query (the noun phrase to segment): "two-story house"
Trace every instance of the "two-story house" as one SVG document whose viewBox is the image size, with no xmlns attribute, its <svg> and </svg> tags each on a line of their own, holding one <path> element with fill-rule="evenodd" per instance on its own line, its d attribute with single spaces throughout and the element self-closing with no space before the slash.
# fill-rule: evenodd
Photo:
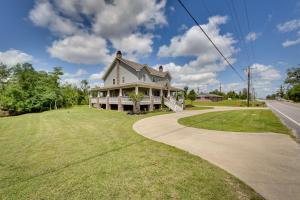
<svg viewBox="0 0 300 200">
<path fill-rule="evenodd" d="M 175 111 L 181 111 L 183 108 L 183 101 L 176 101 L 175 97 L 181 89 L 176 88 L 171 86 L 171 81 L 172 77 L 168 71 L 164 71 L 161 65 L 158 70 L 152 68 L 145 64 L 140 64 L 123 58 L 121 51 L 118 51 L 115 58 L 103 76 L 104 87 L 96 87 L 91 89 L 91 93 L 94 96 L 90 96 L 90 106 L 105 109 L 117 109 L 118 111 L 129 110 L 133 110 L 133 103 L 129 97 L 129 93 L 135 92 L 136 94 L 141 93 L 143 94 L 143 98 L 140 102 L 140 110 L 147 110 L 151 111 L 160 107 L 163 101 L 166 106 Z"/>
</svg>

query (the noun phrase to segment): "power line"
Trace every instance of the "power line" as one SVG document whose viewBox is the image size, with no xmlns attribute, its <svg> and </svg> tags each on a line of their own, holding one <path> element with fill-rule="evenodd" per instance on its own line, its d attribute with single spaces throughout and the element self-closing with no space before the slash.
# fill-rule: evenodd
<svg viewBox="0 0 300 200">
<path fill-rule="evenodd" d="M 198 22 L 192 15 L 182 2 L 181 0 L 177 0 L 184 9 L 193 20 L 200 29 L 205 35 L 208 39 L 213 45 L 218 52 L 223 58 L 227 63 L 241 79 L 242 80 L 244 81 L 244 79 L 239 73 L 228 60 L 223 54 L 212 40 L 200 25 Z"/>
<path fill-rule="evenodd" d="M 236 11 L 235 7 L 232 1 L 228 0 L 225 1 L 225 2 L 230 13 L 233 23 L 234 30 L 244 49 L 245 49 L 246 57 L 249 63 L 250 63 L 250 58 L 248 50 L 244 41 L 244 37 L 241 28 Z"/>
<path fill-rule="evenodd" d="M 244 7 L 245 11 L 246 19 L 249 32 L 251 32 L 250 23 L 248 12 L 247 4 L 245 0 L 243 0 Z M 255 59 L 255 54 L 253 44 L 251 43 L 250 45 L 253 57 L 254 61 Z"/>
</svg>

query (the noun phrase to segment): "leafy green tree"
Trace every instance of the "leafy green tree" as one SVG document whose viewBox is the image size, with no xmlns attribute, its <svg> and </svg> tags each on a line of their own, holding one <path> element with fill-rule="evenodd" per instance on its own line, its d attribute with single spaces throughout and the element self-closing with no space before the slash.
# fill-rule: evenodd
<svg viewBox="0 0 300 200">
<path fill-rule="evenodd" d="M 288 69 L 287 74 L 287 76 L 285 80 L 285 83 L 290 85 L 292 86 L 296 85 L 300 83 L 300 67 L 296 67 L 298 68 L 294 68 Z"/>
<path fill-rule="evenodd" d="M 135 114 L 139 114 L 140 112 L 140 102 L 143 98 L 144 95 L 140 93 L 137 94 L 134 92 L 130 93 L 129 96 L 130 99 L 133 103 L 133 113 Z"/>
<path fill-rule="evenodd" d="M 287 73 L 287 77 L 285 81 L 286 85 L 287 83 L 289 88 L 286 94 L 287 98 L 294 101 L 299 102 L 300 100 L 299 98 L 300 94 L 300 89 L 299 91 L 300 83 L 300 67 L 296 67 L 298 68 L 293 68 L 288 70 Z"/>
<path fill-rule="evenodd" d="M 283 85 L 280 85 L 280 86 L 277 93 L 280 98 L 283 98 L 285 94 L 284 88 Z"/>
<path fill-rule="evenodd" d="M 188 99 L 188 88 L 189 90 L 188 86 L 185 86 L 184 89 L 183 93 L 184 91 L 184 99 Z"/>
<path fill-rule="evenodd" d="M 226 94 L 227 98 L 235 99 L 239 98 L 239 95 L 234 91 L 230 91 Z"/>
<path fill-rule="evenodd" d="M 191 102 L 192 105 L 193 103 L 194 100 L 195 102 L 197 95 L 196 93 L 193 88 L 188 94 L 188 98 Z"/>
<path fill-rule="evenodd" d="M 0 93 L 4 88 L 5 83 L 8 81 L 9 75 L 10 77 L 11 72 L 10 68 L 6 67 L 8 66 L 2 63 L 0 63 Z"/>
<path fill-rule="evenodd" d="M 225 94 L 224 93 L 219 91 L 219 90 L 216 89 L 208 93 L 217 95 L 221 96 L 225 96 Z"/>
<path fill-rule="evenodd" d="M 294 101 L 296 102 L 300 102 L 300 83 L 299 83 L 295 85 L 287 92 L 289 98 Z"/>
</svg>

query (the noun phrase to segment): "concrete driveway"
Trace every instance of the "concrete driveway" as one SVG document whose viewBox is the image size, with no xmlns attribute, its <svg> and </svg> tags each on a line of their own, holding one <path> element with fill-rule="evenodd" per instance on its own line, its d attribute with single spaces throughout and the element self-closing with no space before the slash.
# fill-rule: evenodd
<svg viewBox="0 0 300 200">
<path fill-rule="evenodd" d="M 138 133 L 150 139 L 174 146 L 189 152 L 202 158 L 222 168 L 240 179 L 250 186 L 267 199 L 282 200 L 300 200 L 300 146 L 292 139 L 288 136 L 283 134 L 267 133 L 241 133 L 217 131 L 186 127 L 176 122 L 180 118 L 208 112 L 231 110 L 247 109 L 249 108 L 219 107 L 210 110 L 188 111 L 150 117 L 140 120 L 133 125 L 133 129 Z"/>
</svg>

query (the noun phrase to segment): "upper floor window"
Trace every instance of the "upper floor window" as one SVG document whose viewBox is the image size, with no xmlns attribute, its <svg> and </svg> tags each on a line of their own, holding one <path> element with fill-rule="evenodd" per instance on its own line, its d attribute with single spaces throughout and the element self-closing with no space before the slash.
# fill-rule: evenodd
<svg viewBox="0 0 300 200">
<path fill-rule="evenodd" d="M 143 78 L 144 83 L 146 80 L 146 75 L 144 73 Z"/>
<path fill-rule="evenodd" d="M 122 83 L 125 83 L 125 77 L 122 77 Z"/>
<path fill-rule="evenodd" d="M 115 79 L 113 79 L 113 86 L 115 83 Z"/>
<path fill-rule="evenodd" d="M 155 77 L 152 77 L 152 82 L 155 82 Z"/>
</svg>

